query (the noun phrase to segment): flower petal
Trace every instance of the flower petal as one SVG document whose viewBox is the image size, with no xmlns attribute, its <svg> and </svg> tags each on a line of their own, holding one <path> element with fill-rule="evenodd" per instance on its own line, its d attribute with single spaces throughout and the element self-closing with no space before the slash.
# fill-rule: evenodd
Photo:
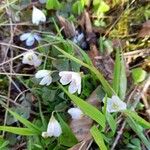
<svg viewBox="0 0 150 150">
<path fill-rule="evenodd" d="M 72 119 L 81 119 L 82 115 L 83 117 L 83 112 L 78 108 L 70 108 L 68 111 L 69 114 L 71 115 Z"/>
<path fill-rule="evenodd" d="M 39 84 L 42 85 L 47 85 L 47 86 L 51 84 L 52 81 L 52 77 L 49 75 L 46 76 L 41 80 Z"/>
<path fill-rule="evenodd" d="M 115 96 L 112 96 L 111 100 L 110 97 L 107 101 L 107 111 L 111 113 L 112 112 L 116 112 L 121 111 L 126 109 L 126 107 L 127 107 L 125 102 L 121 101 L 119 97 L 114 95 Z"/>
<path fill-rule="evenodd" d="M 114 95 L 113 97 L 112 95 L 112 100 L 116 101 L 117 102 L 119 106 L 119 110 L 125 110 L 127 107 L 126 103 L 121 100 L 118 96 Z"/>
<path fill-rule="evenodd" d="M 49 75 L 50 71 L 48 70 L 40 70 L 35 74 L 35 78 L 42 78 Z"/>
<path fill-rule="evenodd" d="M 50 136 L 59 137 L 61 135 L 62 131 L 61 127 L 59 123 L 55 118 L 56 117 L 52 116 L 49 122 L 47 130 L 48 136 L 52 137 Z"/>
<path fill-rule="evenodd" d="M 27 40 L 28 38 L 31 34 L 32 33 L 25 33 L 20 36 L 20 40 L 23 41 Z"/>
<path fill-rule="evenodd" d="M 40 34 L 34 33 L 34 35 L 33 35 L 35 39 L 39 42 L 41 39 L 42 38 L 38 35 Z"/>
<path fill-rule="evenodd" d="M 71 74 L 67 74 L 62 76 L 61 77 L 60 81 L 62 85 L 66 85 L 71 82 L 72 78 L 72 75 Z"/>
<path fill-rule="evenodd" d="M 34 6 L 33 5 L 32 19 L 32 23 L 38 25 L 39 25 L 40 22 L 45 22 L 46 21 L 46 17 L 44 13 L 39 9 Z"/>
<path fill-rule="evenodd" d="M 71 94 L 75 93 L 78 89 L 78 87 L 75 80 L 73 80 L 70 84 L 68 90 Z"/>
<path fill-rule="evenodd" d="M 27 38 L 26 43 L 27 46 L 32 46 L 34 44 L 35 40 L 33 35 L 32 34 Z"/>
<path fill-rule="evenodd" d="M 33 65 L 33 55 L 34 55 L 33 51 L 29 51 L 29 52 L 24 53 L 22 61 L 23 64 L 26 64 Z"/>
</svg>

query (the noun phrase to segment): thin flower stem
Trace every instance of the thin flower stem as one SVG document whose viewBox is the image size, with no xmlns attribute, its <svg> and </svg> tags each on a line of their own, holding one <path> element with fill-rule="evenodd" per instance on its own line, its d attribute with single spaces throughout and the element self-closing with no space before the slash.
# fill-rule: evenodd
<svg viewBox="0 0 150 150">
<path fill-rule="evenodd" d="M 4 75 L 17 76 L 35 76 L 32 74 L 24 74 L 14 73 L 4 72 L 0 72 L 0 75 Z"/>
</svg>

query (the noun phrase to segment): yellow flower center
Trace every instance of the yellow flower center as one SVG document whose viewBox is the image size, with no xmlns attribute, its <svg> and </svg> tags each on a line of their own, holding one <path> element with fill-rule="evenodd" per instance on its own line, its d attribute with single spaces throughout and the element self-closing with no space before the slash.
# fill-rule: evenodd
<svg viewBox="0 0 150 150">
<path fill-rule="evenodd" d="M 119 105 L 115 103 L 113 103 L 112 106 L 113 109 L 118 110 L 119 109 Z"/>
</svg>

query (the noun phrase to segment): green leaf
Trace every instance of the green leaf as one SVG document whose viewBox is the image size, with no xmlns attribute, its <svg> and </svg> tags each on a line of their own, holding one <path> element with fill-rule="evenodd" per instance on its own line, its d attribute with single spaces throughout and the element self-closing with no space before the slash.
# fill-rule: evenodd
<svg viewBox="0 0 150 150">
<path fill-rule="evenodd" d="M 100 5 L 101 0 L 93 0 L 93 5 L 95 6 L 96 5 Z"/>
<path fill-rule="evenodd" d="M 103 1 L 102 0 L 99 6 L 98 11 L 101 13 L 105 13 L 105 12 L 109 11 L 110 8 L 109 5 L 108 5 Z"/>
<path fill-rule="evenodd" d="M 60 86 L 62 89 L 75 104 L 79 107 L 80 107 L 80 108 L 85 114 L 86 115 L 88 116 L 95 121 L 100 125 L 101 125 L 104 130 L 105 126 L 105 123 L 106 121 L 104 116 L 98 109 L 86 102 L 82 99 L 76 96 L 69 93 L 64 87 L 60 85 Z"/>
<path fill-rule="evenodd" d="M 106 119 L 110 127 L 114 134 L 115 134 L 117 126 L 116 123 L 116 121 L 111 114 L 107 112 L 106 115 Z"/>
<path fill-rule="evenodd" d="M 133 79 L 135 84 L 136 84 L 143 81 L 145 78 L 147 74 L 146 71 L 145 71 L 141 68 L 134 68 L 136 69 L 132 69 L 132 77 Z"/>
<path fill-rule="evenodd" d="M 147 139 L 141 130 L 141 127 L 130 117 L 129 117 L 126 119 L 129 125 L 132 129 L 138 136 L 142 141 L 147 148 L 148 149 L 150 150 L 150 141 L 147 140 Z"/>
<path fill-rule="evenodd" d="M 121 61 L 120 58 L 120 52 L 118 48 L 116 51 L 116 56 L 114 68 L 113 84 L 113 88 L 117 95 L 118 95 L 119 91 L 120 76 Z"/>
<path fill-rule="evenodd" d="M 61 5 L 58 0 L 47 0 L 46 5 L 46 9 L 51 10 L 51 9 L 58 10 L 59 9 Z"/>
<path fill-rule="evenodd" d="M 11 115 L 12 115 L 23 124 L 31 130 L 37 134 L 41 134 L 40 128 L 38 128 L 38 127 L 27 120 L 20 116 L 16 113 L 7 108 L 6 108 Z"/>
<path fill-rule="evenodd" d="M 120 50 L 118 48 L 116 51 L 116 57 L 114 69 L 114 73 L 113 84 L 113 88 L 118 95 L 122 100 L 124 100 L 126 92 L 127 84 L 127 82 L 126 73 L 124 61 L 122 56 L 121 58 Z"/>
<path fill-rule="evenodd" d="M 30 129 L 26 128 L 13 127 L 7 126 L 0 126 L 0 130 L 3 131 L 11 132 L 12 133 L 16 134 L 29 136 L 32 135 L 37 135 L 37 133 Z"/>
<path fill-rule="evenodd" d="M 81 1 L 77 0 L 79 1 L 77 1 L 73 4 L 72 9 L 73 13 L 80 15 L 83 11 L 84 7 L 84 6 Z"/>
<path fill-rule="evenodd" d="M 8 150 L 9 141 L 4 139 L 0 137 L 0 150 Z"/>
<path fill-rule="evenodd" d="M 60 123 L 61 124 L 62 132 L 61 136 L 59 138 L 59 142 L 60 144 L 68 147 L 72 147 L 74 145 L 78 143 L 78 142 L 71 129 L 70 128 L 64 121 L 58 113 L 57 112 L 57 116 Z"/>
<path fill-rule="evenodd" d="M 124 113 L 129 117 L 131 117 L 139 123 L 145 128 L 150 128 L 150 123 L 143 119 L 142 117 L 138 116 L 138 114 L 136 112 L 128 110 L 124 111 Z"/>
<path fill-rule="evenodd" d="M 123 57 L 121 57 L 121 61 L 120 64 L 121 62 L 120 74 L 120 78 L 119 89 L 119 93 L 118 94 L 121 99 L 124 100 L 125 98 L 127 87 L 127 80 L 126 73 L 126 69 Z"/>
<path fill-rule="evenodd" d="M 90 4 L 90 0 L 81 0 L 82 5 L 84 6 L 88 6 Z"/>
<path fill-rule="evenodd" d="M 7 109 L 8 112 L 23 124 L 27 127 L 34 132 L 38 134 L 41 134 L 41 132 L 40 128 L 39 128 L 35 125 L 31 123 L 31 122 L 17 114 L 17 113 L 12 111 L 11 109 L 7 108 L 6 104 L 1 101 L 0 100 L 0 104 L 6 109 Z"/>
<path fill-rule="evenodd" d="M 103 137 L 101 133 L 95 125 L 90 129 L 90 131 L 95 141 L 99 147 L 100 150 L 107 150 L 107 148 L 104 142 L 104 141 Z"/>
</svg>

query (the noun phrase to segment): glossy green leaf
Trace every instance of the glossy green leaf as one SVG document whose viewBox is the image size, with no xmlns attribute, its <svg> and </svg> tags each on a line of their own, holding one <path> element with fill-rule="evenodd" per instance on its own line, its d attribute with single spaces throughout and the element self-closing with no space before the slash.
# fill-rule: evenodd
<svg viewBox="0 0 150 150">
<path fill-rule="evenodd" d="M 101 133 L 95 125 L 90 129 L 90 131 L 95 141 L 99 147 L 100 150 L 107 150 L 107 148 L 104 142 L 104 141 L 103 137 Z"/>
<path fill-rule="evenodd" d="M 132 69 L 132 77 L 134 81 L 135 84 L 143 81 L 145 78 L 147 74 L 146 71 L 145 71 L 141 68 L 134 68 L 136 69 Z"/>
</svg>

